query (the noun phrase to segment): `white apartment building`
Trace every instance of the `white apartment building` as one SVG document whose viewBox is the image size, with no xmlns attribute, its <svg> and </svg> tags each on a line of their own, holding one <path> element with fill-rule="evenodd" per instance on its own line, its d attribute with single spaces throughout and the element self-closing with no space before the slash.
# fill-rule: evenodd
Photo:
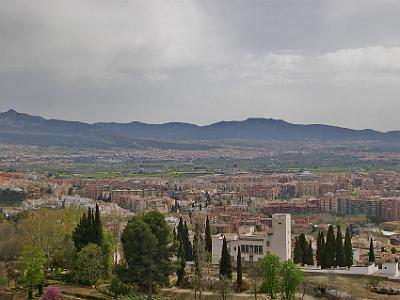
<svg viewBox="0 0 400 300">
<path fill-rule="evenodd" d="M 290 214 L 272 214 L 272 227 L 270 227 L 268 231 L 258 233 L 253 231 L 247 234 L 242 235 L 234 234 L 229 234 L 225 235 L 227 242 L 228 250 L 231 256 L 236 262 L 238 249 L 240 246 L 242 259 L 247 262 L 256 262 L 266 255 L 271 254 L 277 255 L 283 262 L 291 258 L 291 218 Z M 220 260 L 224 235 L 219 234 L 212 237 L 212 264 L 218 264 Z"/>
</svg>

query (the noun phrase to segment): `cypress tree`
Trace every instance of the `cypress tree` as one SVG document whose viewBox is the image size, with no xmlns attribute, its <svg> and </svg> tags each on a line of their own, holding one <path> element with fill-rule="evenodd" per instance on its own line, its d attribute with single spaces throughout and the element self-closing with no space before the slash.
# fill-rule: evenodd
<svg viewBox="0 0 400 300">
<path fill-rule="evenodd" d="M 314 265 L 314 261 L 312 245 L 312 241 L 310 239 L 307 249 L 307 265 L 312 266 Z"/>
<path fill-rule="evenodd" d="M 207 252 L 211 254 L 212 252 L 212 243 L 211 230 L 208 216 L 207 214 L 205 229 L 205 247 Z"/>
<path fill-rule="evenodd" d="M 240 293 L 242 289 L 243 280 L 242 276 L 242 272 L 241 255 L 241 251 L 240 246 L 238 246 L 237 261 L 237 291 Z"/>
<path fill-rule="evenodd" d="M 301 249 L 301 265 L 307 264 L 308 260 L 309 260 L 308 255 L 308 244 L 305 236 L 302 232 L 302 234 L 300 234 L 298 241 L 300 249 Z"/>
<path fill-rule="evenodd" d="M 193 259 L 193 250 L 192 245 L 189 238 L 189 234 L 187 224 L 188 223 L 184 222 L 183 229 L 183 234 L 182 236 L 185 249 L 186 261 L 192 261 Z"/>
<path fill-rule="evenodd" d="M 372 263 L 372 262 L 375 263 L 375 257 L 373 243 L 372 237 L 370 240 L 369 255 L 369 262 Z"/>
<path fill-rule="evenodd" d="M 293 259 L 294 263 L 299 264 L 303 263 L 302 262 L 302 254 L 298 238 L 296 236 L 295 242 L 294 253 L 294 257 Z"/>
<path fill-rule="evenodd" d="M 224 277 L 223 276 L 230 279 L 232 278 L 232 274 L 231 257 L 228 251 L 227 244 L 225 236 L 224 235 L 222 249 L 221 253 L 220 268 L 219 273 L 220 277 Z"/>
<path fill-rule="evenodd" d="M 328 231 L 325 245 L 324 254 L 324 265 L 326 268 L 330 268 L 335 265 L 335 239 L 334 230 L 332 225 L 330 225 Z"/>
<path fill-rule="evenodd" d="M 178 240 L 178 241 L 183 243 L 184 239 L 183 238 L 184 233 L 183 220 L 181 216 L 180 219 L 178 226 L 177 227 L 176 239 Z M 185 252 L 185 247 L 184 250 Z"/>
<path fill-rule="evenodd" d="M 174 227 L 173 230 L 173 238 L 175 242 L 177 240 L 177 236 L 176 227 Z"/>
<path fill-rule="evenodd" d="M 177 284 L 178 286 L 182 286 L 185 273 L 186 261 L 186 257 L 184 243 L 181 235 L 179 242 L 179 246 L 178 250 L 177 255 L 179 262 L 178 268 L 176 274 L 177 272 Z"/>
<path fill-rule="evenodd" d="M 101 245 L 103 237 L 103 229 L 101 220 L 100 215 L 99 207 L 97 203 L 96 202 L 95 215 L 94 223 L 95 239 L 95 243 L 99 245 Z"/>
<path fill-rule="evenodd" d="M 337 234 L 335 243 L 336 259 L 336 265 L 340 267 L 345 267 L 346 265 L 344 251 L 343 242 L 343 238 L 340 226 L 338 224 L 337 229 Z"/>
<path fill-rule="evenodd" d="M 350 231 L 349 227 L 346 228 L 346 229 L 344 245 L 344 252 L 345 262 L 346 266 L 351 267 L 353 264 L 353 251 L 352 247 Z"/>
<path fill-rule="evenodd" d="M 318 234 L 317 242 L 316 257 L 317 265 L 323 267 L 323 262 L 325 241 L 324 234 L 321 230 Z"/>
<path fill-rule="evenodd" d="M 94 216 L 91 208 L 89 206 L 88 211 L 88 225 L 87 223 L 88 229 L 88 243 L 95 243 L 95 236 L 96 234 L 94 228 Z"/>
</svg>

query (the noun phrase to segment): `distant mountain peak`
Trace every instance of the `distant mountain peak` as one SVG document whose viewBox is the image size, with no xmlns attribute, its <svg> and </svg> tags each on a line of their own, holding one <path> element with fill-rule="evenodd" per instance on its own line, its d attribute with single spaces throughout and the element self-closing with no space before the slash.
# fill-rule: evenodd
<svg viewBox="0 0 400 300">
<path fill-rule="evenodd" d="M 18 112 L 13 109 L 10 109 L 6 111 L 5 114 L 20 114 Z"/>
<path fill-rule="evenodd" d="M 10 108 L 7 112 L 0 113 L 0 143 L 6 143 L 50 145 L 69 145 L 78 144 L 83 146 L 104 147 L 145 147 L 149 146 L 156 147 L 172 147 L 172 143 L 165 144 L 165 140 L 181 142 L 207 140 L 238 140 L 281 141 L 309 141 L 382 140 L 400 142 L 400 132 L 391 132 L 385 133 L 372 130 L 357 130 L 321 124 L 312 124 L 306 125 L 289 123 L 281 119 L 265 118 L 260 117 L 234 121 L 222 121 L 215 123 L 201 126 L 193 124 L 180 122 L 171 122 L 162 124 L 152 124 L 135 121 L 130 123 L 122 123 L 108 122 L 90 124 L 81 122 L 47 119 L 18 112 Z M 149 140 L 153 140 L 150 144 Z"/>
</svg>

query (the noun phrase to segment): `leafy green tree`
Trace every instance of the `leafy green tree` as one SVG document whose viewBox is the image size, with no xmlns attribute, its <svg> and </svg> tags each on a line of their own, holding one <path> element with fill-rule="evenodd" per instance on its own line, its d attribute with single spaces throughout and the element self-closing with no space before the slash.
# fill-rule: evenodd
<svg viewBox="0 0 400 300">
<path fill-rule="evenodd" d="M 280 286 L 279 277 L 281 270 L 281 265 L 279 257 L 274 255 L 266 255 L 261 261 L 261 270 L 263 278 L 262 288 L 262 292 L 266 293 L 271 299 L 275 299 L 280 290 Z"/>
<path fill-rule="evenodd" d="M 73 241 L 71 235 L 66 235 L 63 241 L 62 247 L 62 251 L 60 254 L 60 263 L 61 267 L 62 267 L 70 271 L 70 272 L 74 272 L 76 263 L 76 258 L 77 252 Z"/>
<path fill-rule="evenodd" d="M 91 286 L 95 285 L 98 280 L 102 278 L 104 267 L 103 265 L 104 261 L 102 250 L 97 244 L 89 243 L 77 254 L 76 264 L 75 275 L 76 280 L 83 284 L 89 285 Z"/>
<path fill-rule="evenodd" d="M 340 226 L 338 224 L 337 229 L 337 234 L 335 244 L 336 261 L 336 265 L 337 265 L 340 267 L 345 267 L 346 265 L 344 249 L 343 242 L 343 238 Z"/>
<path fill-rule="evenodd" d="M 238 247 L 237 260 L 237 277 L 236 284 L 237 284 L 236 288 L 239 293 L 242 291 L 243 280 L 242 269 L 242 262 L 241 251 L 240 247 Z"/>
<path fill-rule="evenodd" d="M 290 300 L 294 298 L 297 288 L 303 283 L 304 275 L 302 271 L 295 263 L 289 260 L 282 264 L 280 271 L 281 281 L 281 292 L 283 300 Z"/>
<path fill-rule="evenodd" d="M 335 244 L 335 240 L 334 230 L 332 225 L 330 225 L 328 229 L 327 237 L 325 246 L 324 257 L 324 264 L 325 268 L 330 268 L 336 266 L 335 259 L 336 261 Z"/>
<path fill-rule="evenodd" d="M 324 267 L 323 259 L 324 255 L 325 239 L 324 234 L 321 230 L 318 234 L 317 242 L 317 246 L 316 255 L 317 265 L 322 267 L 323 269 Z"/>
<path fill-rule="evenodd" d="M 206 250 L 208 253 L 212 253 L 212 241 L 211 230 L 208 216 L 207 214 L 205 229 L 205 246 Z"/>
<path fill-rule="evenodd" d="M 225 235 L 223 238 L 223 242 L 221 254 L 220 266 L 219 273 L 220 277 L 225 277 L 230 279 L 232 278 L 232 274 L 231 257 L 228 251 L 226 237 L 225 239 Z"/>
<path fill-rule="evenodd" d="M 5 222 L 0 224 L 0 262 L 4 262 L 6 269 L 8 264 L 16 259 L 18 250 L 17 239 L 16 228 L 14 224 Z"/>
<path fill-rule="evenodd" d="M 22 275 L 25 286 L 28 292 L 28 298 L 32 300 L 33 293 L 33 289 L 38 286 L 42 284 L 44 280 L 44 273 L 43 271 L 46 260 L 45 256 L 43 252 L 39 247 L 28 244 L 22 249 L 18 264 L 19 268 Z"/>
<path fill-rule="evenodd" d="M 349 267 L 351 267 L 353 264 L 353 252 L 351 239 L 350 230 L 348 226 L 346 229 L 344 245 L 344 255 L 345 265 Z"/>
<path fill-rule="evenodd" d="M 374 250 L 373 241 L 371 237 L 370 241 L 369 254 L 369 262 L 371 263 L 375 263 L 375 257 Z"/>
<path fill-rule="evenodd" d="M 262 285 L 262 274 L 261 267 L 259 263 L 251 265 L 248 273 L 250 289 L 252 292 L 254 296 L 254 300 L 257 300 L 258 293 L 261 285 Z"/>
<path fill-rule="evenodd" d="M 111 274 L 113 263 L 113 255 L 114 243 L 114 239 L 113 235 L 109 232 L 105 231 L 102 235 L 100 247 L 101 247 L 103 258 L 103 272 L 104 278 L 108 278 L 112 275 Z"/>
<path fill-rule="evenodd" d="M 17 225 L 17 240 L 20 245 L 30 244 L 36 246 L 42 250 L 46 257 L 46 261 L 44 270 L 46 278 L 48 270 L 55 267 L 59 267 L 64 245 L 64 240 L 66 235 L 71 235 L 82 214 L 82 209 L 75 206 L 71 206 L 55 210 L 53 209 L 43 208 L 26 212 L 20 216 Z"/>
<path fill-rule="evenodd" d="M 302 264 L 302 253 L 299 242 L 299 240 L 296 236 L 294 250 L 294 262 L 297 264 Z"/>
</svg>

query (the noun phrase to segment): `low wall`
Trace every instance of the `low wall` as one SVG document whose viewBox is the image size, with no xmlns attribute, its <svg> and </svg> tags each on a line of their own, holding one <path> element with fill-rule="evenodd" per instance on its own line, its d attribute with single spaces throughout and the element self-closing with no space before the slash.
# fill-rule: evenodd
<svg viewBox="0 0 400 300">
<path fill-rule="evenodd" d="M 379 268 L 374 264 L 373 264 L 369 266 L 353 266 L 349 268 L 341 268 L 323 269 L 315 267 L 303 267 L 302 270 L 307 273 L 317 273 L 328 274 L 332 273 L 336 274 L 357 275 L 372 275 L 378 272 Z"/>
</svg>

